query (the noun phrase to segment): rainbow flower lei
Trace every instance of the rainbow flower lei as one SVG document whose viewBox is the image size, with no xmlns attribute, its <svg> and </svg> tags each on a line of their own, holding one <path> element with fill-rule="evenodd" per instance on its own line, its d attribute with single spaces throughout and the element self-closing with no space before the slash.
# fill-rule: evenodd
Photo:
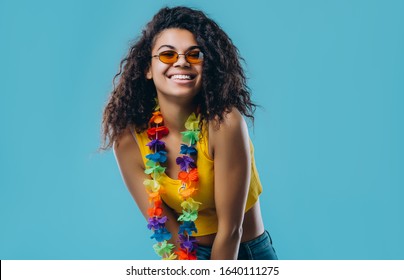
<svg viewBox="0 0 404 280">
<path fill-rule="evenodd" d="M 194 113 L 189 116 L 185 124 L 186 131 L 182 132 L 182 141 L 189 144 L 181 144 L 180 151 L 181 156 L 176 158 L 176 162 L 181 168 L 177 178 L 181 181 L 181 185 L 178 191 L 179 195 L 182 200 L 181 206 L 183 210 L 177 221 L 182 221 L 179 230 L 179 241 L 180 247 L 173 253 L 174 245 L 167 242 L 172 236 L 165 226 L 168 219 L 163 212 L 161 195 L 164 191 L 164 187 L 161 183 L 161 176 L 165 171 L 165 167 L 161 166 L 167 159 L 165 148 L 165 143 L 161 139 L 169 133 L 168 128 L 164 126 L 164 120 L 162 114 L 157 107 L 149 122 L 149 127 L 147 131 L 148 136 L 151 141 L 147 145 L 152 153 L 145 155 L 147 159 L 145 173 L 150 175 L 151 179 L 144 180 L 144 184 L 146 188 L 151 206 L 148 210 L 148 228 L 154 231 L 152 236 L 157 242 L 153 247 L 156 253 L 165 260 L 172 260 L 178 258 L 180 260 L 196 260 L 197 239 L 191 234 L 198 232 L 194 222 L 198 216 L 198 210 L 201 203 L 193 200 L 191 196 L 197 191 L 198 173 L 195 161 L 191 156 L 197 156 L 197 151 L 195 146 L 199 138 L 199 131 L 200 116 L 196 117 Z"/>
</svg>

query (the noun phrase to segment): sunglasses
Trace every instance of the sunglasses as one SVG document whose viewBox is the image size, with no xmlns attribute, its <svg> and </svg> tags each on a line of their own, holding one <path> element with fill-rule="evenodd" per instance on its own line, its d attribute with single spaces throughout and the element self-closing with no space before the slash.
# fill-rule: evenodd
<svg viewBox="0 0 404 280">
<path fill-rule="evenodd" d="M 197 64 L 202 62 L 204 57 L 202 52 L 199 50 L 190 50 L 188 51 L 184 54 L 180 54 L 175 51 L 171 50 L 167 50 L 160 53 L 156 55 L 151 56 L 154 57 L 158 57 L 161 62 L 168 64 L 172 64 L 178 61 L 180 55 L 184 55 L 187 62 L 191 64 Z"/>
</svg>

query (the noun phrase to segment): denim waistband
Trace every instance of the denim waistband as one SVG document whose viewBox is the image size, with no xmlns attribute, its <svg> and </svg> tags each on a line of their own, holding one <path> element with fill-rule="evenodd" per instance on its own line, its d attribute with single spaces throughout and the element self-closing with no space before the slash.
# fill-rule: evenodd
<svg viewBox="0 0 404 280">
<path fill-rule="evenodd" d="M 270 235 L 268 231 L 266 229 L 262 234 L 255 238 L 249 241 L 239 243 L 241 247 L 243 245 L 250 246 L 254 245 L 262 241 L 267 238 L 269 238 L 271 244 L 272 244 L 272 240 Z"/>
<path fill-rule="evenodd" d="M 242 245 L 248 246 L 252 246 L 260 242 L 266 238 L 269 237 L 270 242 L 272 245 L 272 240 L 270 235 L 268 231 L 266 229 L 262 234 L 255 238 L 251 240 L 243 242 L 240 243 L 240 246 L 244 246 Z M 212 247 L 213 246 L 199 245 L 198 243 L 198 247 L 208 248 L 211 249 Z"/>
</svg>

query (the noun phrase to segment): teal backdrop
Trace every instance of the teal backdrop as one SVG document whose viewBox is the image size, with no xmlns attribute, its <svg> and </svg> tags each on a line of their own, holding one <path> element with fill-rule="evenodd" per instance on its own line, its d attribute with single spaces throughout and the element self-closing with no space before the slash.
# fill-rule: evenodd
<svg viewBox="0 0 404 280">
<path fill-rule="evenodd" d="M 112 86 L 112 79 L 131 42 L 156 12 L 163 6 L 186 5 L 203 10 L 221 25 L 233 40 L 246 62 L 248 81 L 255 101 L 263 107 L 256 111 L 256 122 L 250 131 L 256 150 L 257 165 L 264 187 L 261 202 L 265 225 L 270 230 L 279 259 L 404 259 L 404 181 L 403 177 L 404 65 L 404 1 L 340 0 L 330 1 L 316 0 L 256 1 L 212 0 L 173 1 L 151 0 L 101 1 L 0 0 L 0 77 L 1 81 L 0 124 L 0 259 L 156 259 L 145 222 L 123 183 L 112 152 L 99 153 L 101 114 Z"/>
</svg>

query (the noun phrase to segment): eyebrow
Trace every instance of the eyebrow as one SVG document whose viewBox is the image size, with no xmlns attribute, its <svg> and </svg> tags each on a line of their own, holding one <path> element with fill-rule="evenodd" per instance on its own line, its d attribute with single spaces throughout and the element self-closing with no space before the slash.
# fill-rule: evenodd
<svg viewBox="0 0 404 280">
<path fill-rule="evenodd" d="M 169 49 L 175 50 L 176 48 L 174 46 L 170 45 L 164 45 L 160 46 L 157 50 L 157 51 L 164 47 L 171 48 Z M 192 46 L 188 48 L 187 51 L 198 48 L 199 50 L 200 48 L 200 46 Z"/>
</svg>

